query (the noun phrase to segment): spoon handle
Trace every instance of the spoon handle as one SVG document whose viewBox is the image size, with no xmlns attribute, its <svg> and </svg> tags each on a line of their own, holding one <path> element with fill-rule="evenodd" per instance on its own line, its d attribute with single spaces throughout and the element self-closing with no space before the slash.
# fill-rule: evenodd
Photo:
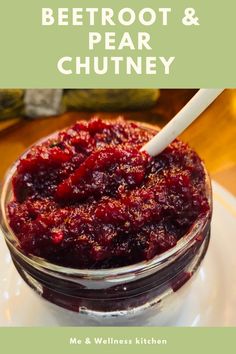
<svg viewBox="0 0 236 354">
<path fill-rule="evenodd" d="M 162 152 L 168 145 L 190 125 L 210 104 L 221 94 L 224 89 L 200 89 L 193 97 L 175 116 L 172 120 L 147 143 L 141 148 L 141 151 L 145 151 L 151 156 L 155 156 Z"/>
</svg>

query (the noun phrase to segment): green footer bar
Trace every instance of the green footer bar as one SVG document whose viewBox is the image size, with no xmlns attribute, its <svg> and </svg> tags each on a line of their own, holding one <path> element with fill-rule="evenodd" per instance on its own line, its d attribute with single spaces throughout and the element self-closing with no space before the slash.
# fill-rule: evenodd
<svg viewBox="0 0 236 354">
<path fill-rule="evenodd" d="M 227 353 L 235 353 L 235 348 L 236 328 L 188 328 L 160 327 L 96 327 L 61 328 L 0 328 L 0 334 L 1 352 L 9 354 L 15 353 L 20 354 L 47 354 L 51 353 L 62 354 L 82 353 L 84 354 L 97 353 L 137 353 L 153 353 L 174 354 L 179 353 L 183 354 L 188 353 L 195 354 L 204 353 L 212 353 L 216 354 Z"/>
</svg>

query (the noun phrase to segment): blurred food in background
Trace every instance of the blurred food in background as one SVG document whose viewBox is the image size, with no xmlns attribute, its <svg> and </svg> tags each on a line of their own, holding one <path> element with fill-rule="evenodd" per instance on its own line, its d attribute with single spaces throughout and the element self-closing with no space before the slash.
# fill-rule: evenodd
<svg viewBox="0 0 236 354">
<path fill-rule="evenodd" d="M 63 99 L 64 106 L 66 107 L 66 110 L 81 110 L 98 111 L 129 110 L 144 109 L 149 108 L 154 106 L 159 96 L 159 90 L 155 89 L 88 89 L 78 89 L 73 90 L 64 90 Z"/>
<path fill-rule="evenodd" d="M 115 111 L 146 109 L 154 106 L 159 96 L 159 89 L 67 89 L 63 90 L 59 89 L 49 89 L 9 90 L 0 90 L 0 119 L 12 118 L 21 115 L 32 118 L 57 115 L 69 111 Z"/>
<path fill-rule="evenodd" d="M 12 117 L 21 115 L 23 113 L 24 103 L 24 90 L 20 89 L 0 89 L 0 119 L 12 118 Z"/>
</svg>

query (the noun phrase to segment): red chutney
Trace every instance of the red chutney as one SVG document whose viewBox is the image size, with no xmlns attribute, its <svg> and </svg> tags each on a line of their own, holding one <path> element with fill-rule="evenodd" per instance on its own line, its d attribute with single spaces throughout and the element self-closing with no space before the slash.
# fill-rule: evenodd
<svg viewBox="0 0 236 354">
<path fill-rule="evenodd" d="M 40 144 L 32 147 L 24 157 L 20 159 L 13 181 L 14 199 L 8 204 L 8 213 L 10 225 L 18 238 L 23 252 L 35 255 L 57 264 L 70 267 L 95 269 L 119 267 L 150 259 L 176 245 L 177 241 L 189 230 L 197 218 L 205 216 L 209 209 L 205 188 L 205 172 L 200 159 L 197 154 L 181 141 L 176 140 L 158 156 L 153 158 L 138 150 L 155 134 L 155 130 L 146 130 L 137 124 L 119 119 L 115 121 L 105 121 L 95 118 L 88 122 L 80 121 L 73 126 L 56 134 Z"/>
</svg>

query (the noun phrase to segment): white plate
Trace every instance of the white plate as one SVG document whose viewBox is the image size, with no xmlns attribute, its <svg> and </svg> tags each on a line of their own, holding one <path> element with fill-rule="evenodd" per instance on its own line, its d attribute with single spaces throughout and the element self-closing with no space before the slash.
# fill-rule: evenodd
<svg viewBox="0 0 236 354">
<path fill-rule="evenodd" d="M 168 323 L 168 325 L 175 326 L 236 326 L 236 199 L 228 192 L 216 183 L 213 183 L 214 207 L 212 227 L 212 236 L 208 252 L 206 257 L 186 299 L 184 307 L 175 323 Z M 0 326 L 58 326 L 71 324 L 69 318 L 63 322 L 58 323 L 52 312 L 47 311 L 47 307 L 21 279 L 15 269 L 11 261 L 9 253 L 4 242 L 3 237 L 0 237 L 0 270 L 1 274 L 0 281 Z"/>
</svg>

